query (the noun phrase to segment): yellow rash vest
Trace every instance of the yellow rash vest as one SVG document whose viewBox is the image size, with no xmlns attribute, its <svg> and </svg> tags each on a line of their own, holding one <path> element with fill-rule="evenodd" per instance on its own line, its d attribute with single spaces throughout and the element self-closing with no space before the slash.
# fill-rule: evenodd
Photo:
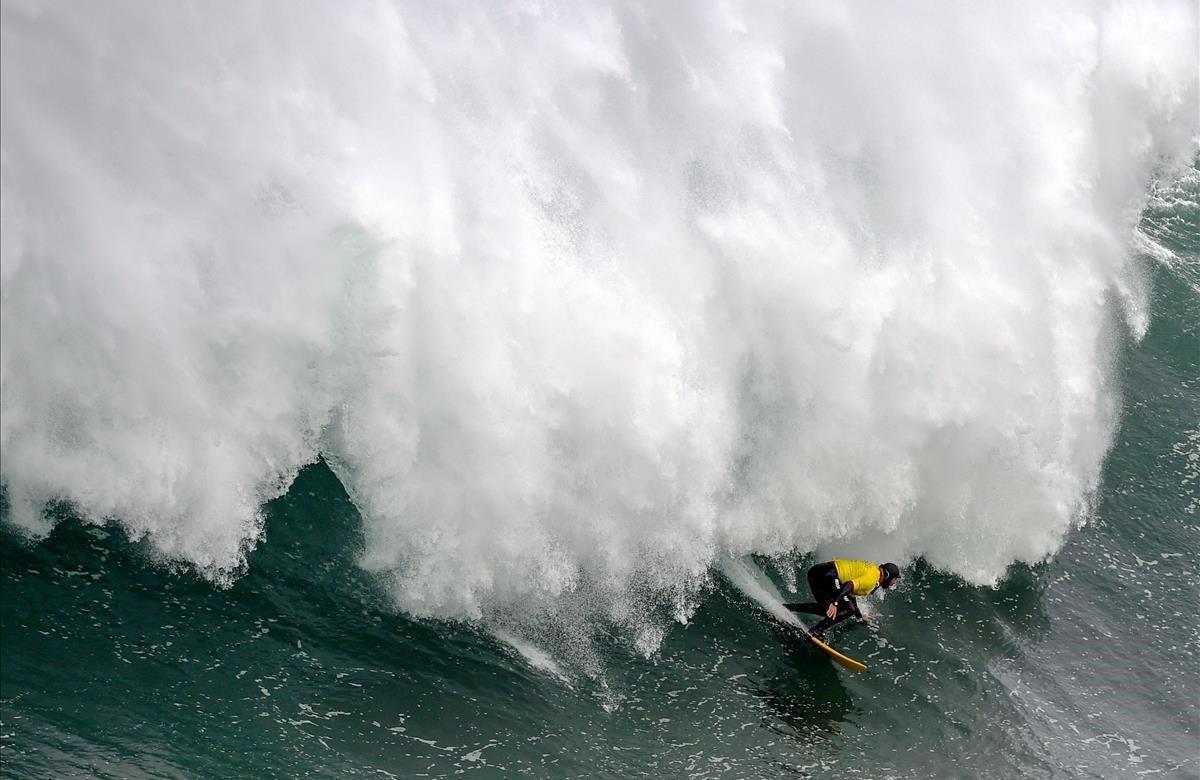
<svg viewBox="0 0 1200 780">
<path fill-rule="evenodd" d="M 869 595 L 880 586 L 880 570 L 878 564 L 866 561 L 835 559 L 833 562 L 836 568 L 839 581 L 844 585 L 848 582 L 853 582 L 853 588 L 851 595 L 856 597 Z"/>
</svg>

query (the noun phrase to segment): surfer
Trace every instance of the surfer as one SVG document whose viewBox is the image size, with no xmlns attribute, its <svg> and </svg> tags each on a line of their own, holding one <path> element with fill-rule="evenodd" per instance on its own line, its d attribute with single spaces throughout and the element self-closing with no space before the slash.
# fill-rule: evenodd
<svg viewBox="0 0 1200 780">
<path fill-rule="evenodd" d="M 871 595 L 880 587 L 889 588 L 894 586 L 900 575 L 899 567 L 893 563 L 877 564 L 865 561 L 835 559 L 831 561 L 815 565 L 808 570 L 807 577 L 815 602 L 784 604 L 788 610 L 824 616 L 822 620 L 808 631 L 819 639 L 825 630 L 851 616 L 869 622 L 860 611 L 855 597 Z"/>
</svg>

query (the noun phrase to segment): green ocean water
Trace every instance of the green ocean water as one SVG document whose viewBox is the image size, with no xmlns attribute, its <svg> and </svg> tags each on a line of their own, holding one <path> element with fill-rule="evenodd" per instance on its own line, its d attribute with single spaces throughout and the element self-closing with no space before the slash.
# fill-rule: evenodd
<svg viewBox="0 0 1200 780">
<path fill-rule="evenodd" d="M 716 572 L 692 621 L 668 632 L 658 652 L 645 659 L 617 640 L 600 641 L 600 656 L 589 674 L 524 654 L 472 624 L 410 619 L 393 608 L 380 584 L 356 565 L 363 546 L 359 515 L 332 471 L 322 463 L 308 467 L 268 509 L 265 533 L 242 575 L 224 589 L 182 568 L 165 567 L 115 527 L 83 525 L 65 505 L 54 509 L 60 521 L 48 539 L 32 545 L 6 526 L 0 539 L 0 765 L 4 777 L 567 777 L 1200 777 L 1200 306 L 1200 236 L 1194 187 L 1183 198 L 1149 211 L 1142 230 L 1173 253 L 1172 263 L 1144 259 L 1153 289 L 1150 331 L 1120 349 L 1124 410 L 1090 522 L 1073 532 L 1051 562 L 1013 566 L 997 589 L 973 587 L 917 561 L 900 589 L 876 606 L 876 626 L 841 628 L 833 643 L 871 666 L 866 674 L 846 673 L 774 623 Z M 756 562 L 783 590 L 812 558 Z"/>
<path fill-rule="evenodd" d="M 1030 3 L 418 3 L 144 3 L 0 0 L 0 777 L 924 778 L 1200 778 L 1200 214 L 1198 9 L 1193 1 Z M 805 567 L 832 557 L 894 559 L 906 572 L 900 589 L 863 601 L 874 625 L 843 625 L 828 638 L 870 671 L 850 674 L 770 615 L 803 592 Z"/>
</svg>

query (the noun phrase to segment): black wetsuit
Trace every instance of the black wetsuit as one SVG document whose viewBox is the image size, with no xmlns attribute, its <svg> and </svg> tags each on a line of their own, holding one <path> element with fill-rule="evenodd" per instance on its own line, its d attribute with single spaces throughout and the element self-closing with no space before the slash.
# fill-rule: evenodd
<svg viewBox="0 0 1200 780">
<path fill-rule="evenodd" d="M 813 566 L 808 570 L 807 577 L 810 589 L 816 601 L 803 603 L 791 603 L 783 605 L 789 610 L 823 616 L 821 621 L 809 630 L 812 634 L 819 636 L 830 627 L 852 616 L 862 619 L 855 597 L 850 595 L 854 587 L 853 582 L 840 583 L 836 566 L 832 561 Z M 832 618 L 825 616 L 826 611 L 831 603 L 837 604 L 837 614 Z"/>
</svg>

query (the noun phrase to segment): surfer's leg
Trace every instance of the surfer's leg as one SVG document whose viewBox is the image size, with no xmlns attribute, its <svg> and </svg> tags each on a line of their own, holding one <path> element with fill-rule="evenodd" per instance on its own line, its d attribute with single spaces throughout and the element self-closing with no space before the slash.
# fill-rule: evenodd
<svg viewBox="0 0 1200 780">
<path fill-rule="evenodd" d="M 793 612 L 799 612 L 818 615 L 823 614 L 823 610 L 821 609 L 820 605 L 814 602 L 808 602 L 804 603 L 790 603 L 784 604 L 784 607 Z"/>
<path fill-rule="evenodd" d="M 807 578 L 810 589 L 817 603 L 828 603 L 838 590 L 836 566 L 830 562 L 811 567 L 807 573 Z"/>
<path fill-rule="evenodd" d="M 838 604 L 839 609 L 831 624 L 835 625 L 851 617 L 855 614 L 852 608 L 849 607 L 844 604 Z"/>
<path fill-rule="evenodd" d="M 838 604 L 839 608 L 837 613 L 834 618 L 825 617 L 814 626 L 809 629 L 809 633 L 820 639 L 825 631 L 837 624 L 854 615 L 854 611 L 843 604 Z"/>
</svg>

